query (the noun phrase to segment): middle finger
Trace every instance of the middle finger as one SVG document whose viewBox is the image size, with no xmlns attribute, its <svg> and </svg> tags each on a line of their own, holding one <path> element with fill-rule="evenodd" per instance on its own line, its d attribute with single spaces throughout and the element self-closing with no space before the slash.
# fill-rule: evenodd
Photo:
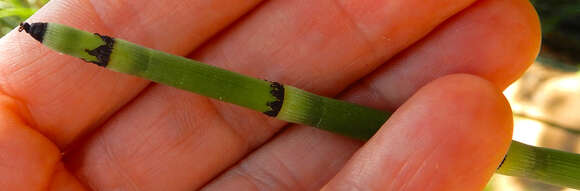
<svg viewBox="0 0 580 191">
<path fill-rule="evenodd" d="M 447 18 L 470 4 L 474 0 L 456 0 L 451 2 L 408 0 L 370 2 L 366 1 L 294 1 L 278 0 L 267 2 L 205 47 L 195 57 L 204 62 L 249 75 L 292 85 L 325 95 L 334 95 L 356 80 L 369 73 L 390 57 L 422 37 Z M 71 168 L 90 185 L 98 185 L 100 189 L 116 186 L 132 188 L 128 183 L 140 183 L 149 185 L 141 188 L 159 189 L 165 187 L 188 189 L 198 188 L 266 140 L 285 124 L 266 117 L 261 114 L 224 103 L 210 101 L 206 98 L 161 85 L 154 85 L 116 116 L 78 152 L 68 157 L 68 161 L 72 162 Z M 118 172 L 114 174 L 106 173 L 111 171 Z"/>
</svg>

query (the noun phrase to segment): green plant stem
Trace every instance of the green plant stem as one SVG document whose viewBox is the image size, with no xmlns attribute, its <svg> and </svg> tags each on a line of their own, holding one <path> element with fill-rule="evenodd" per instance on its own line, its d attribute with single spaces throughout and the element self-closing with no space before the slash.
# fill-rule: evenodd
<svg viewBox="0 0 580 191">
<path fill-rule="evenodd" d="M 62 25 L 51 23 L 34 23 L 30 25 L 26 23 L 21 25 L 20 30 L 24 30 L 46 46 L 63 53 L 80 58 L 84 60 L 112 70 L 137 76 L 157 82 L 252 109 L 277 118 L 290 122 L 308 125 L 362 140 L 367 140 L 376 132 L 389 117 L 390 113 L 350 103 L 313 94 L 297 88 L 246 76 L 178 56 L 147 48 L 122 40 L 90 33 Z M 513 141 L 505 159 L 498 169 L 497 173 L 532 178 L 549 183 L 576 188 L 580 188 L 580 156 L 576 154 L 529 146 Z"/>
<path fill-rule="evenodd" d="M 311 126 L 354 138 L 361 140 L 368 140 L 386 121 L 390 115 L 390 113 L 342 101 L 321 96 L 290 86 L 286 86 L 285 90 L 284 104 L 280 113 L 276 118 L 289 122 L 302 124 Z"/>
<path fill-rule="evenodd" d="M 571 153 L 545 148 L 527 145 L 513 140 L 504 160 L 497 172 L 505 175 L 522 177 L 539 180 L 543 182 L 564 186 L 576 189 L 580 189 L 580 169 L 579 154 Z"/>
</svg>

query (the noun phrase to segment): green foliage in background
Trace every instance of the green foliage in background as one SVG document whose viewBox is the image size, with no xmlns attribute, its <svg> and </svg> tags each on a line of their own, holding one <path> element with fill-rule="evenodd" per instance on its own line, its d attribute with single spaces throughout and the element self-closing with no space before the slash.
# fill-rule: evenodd
<svg viewBox="0 0 580 191">
<path fill-rule="evenodd" d="M 15 28 L 18 24 L 24 20 L 29 17 L 41 7 L 49 1 L 47 0 L 0 0 L 0 37 L 3 36 L 11 30 Z"/>
<path fill-rule="evenodd" d="M 572 65 L 577 68 L 580 67 L 580 0 L 531 0 L 537 10 L 541 20 L 542 26 L 543 37 L 542 41 L 543 45 L 541 55 L 543 61 L 554 61 Z"/>
</svg>

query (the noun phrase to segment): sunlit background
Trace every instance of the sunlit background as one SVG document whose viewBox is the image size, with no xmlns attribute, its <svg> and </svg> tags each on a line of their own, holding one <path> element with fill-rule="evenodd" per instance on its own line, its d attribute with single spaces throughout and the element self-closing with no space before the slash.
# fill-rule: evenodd
<svg viewBox="0 0 580 191">
<path fill-rule="evenodd" d="M 542 50 L 537 60 L 520 79 L 503 92 L 511 103 L 514 116 L 514 140 L 533 145 L 552 148 L 571 152 L 580 153 L 580 117 L 576 117 L 580 114 L 580 74 L 579 70 L 580 58 L 580 0 L 531 0 L 538 11 L 542 22 L 543 40 Z M 0 37 L 13 29 L 22 21 L 28 17 L 45 4 L 49 0 L 0 0 Z M 487 186 L 486 190 L 493 191 L 521 191 L 525 190 L 552 191 L 569 191 L 574 189 L 562 188 L 524 179 L 499 175 L 495 175 Z"/>
<path fill-rule="evenodd" d="M 580 154 L 580 73 L 579 68 L 580 60 L 580 0 L 532 0 L 542 21 L 543 43 L 540 55 L 536 61 L 521 78 L 503 92 L 510 102 L 514 115 L 514 134 L 513 139 L 527 144 L 557 149 Z M 544 184 L 529 180 L 499 175 L 495 175 L 488 185 L 488 190 L 510 190 L 551 191 L 574 190 Z"/>
</svg>

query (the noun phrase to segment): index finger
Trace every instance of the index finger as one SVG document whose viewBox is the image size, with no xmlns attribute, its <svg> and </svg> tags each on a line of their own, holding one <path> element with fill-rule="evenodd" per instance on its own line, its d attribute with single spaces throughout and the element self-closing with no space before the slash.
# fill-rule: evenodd
<svg viewBox="0 0 580 191">
<path fill-rule="evenodd" d="M 34 124 L 38 130 L 62 148 L 92 127 L 98 126 L 118 109 L 128 102 L 147 86 L 148 81 L 108 71 L 84 64 L 73 64 L 81 60 L 58 54 L 43 47 L 26 35 L 20 35 L 13 31 L 0 40 L 0 74 L 0 91 L 24 103 L 31 114 L 30 124 Z M 63 0 L 59 1 L 51 1 L 29 20 L 65 24 L 86 30 L 120 37 L 153 48 L 181 55 L 186 55 L 206 40 L 258 4 L 260 0 L 240 1 L 228 0 L 206 1 L 173 1 L 169 0 L 151 1 L 100 1 Z M 223 6 L 234 3 L 238 6 Z"/>
</svg>

